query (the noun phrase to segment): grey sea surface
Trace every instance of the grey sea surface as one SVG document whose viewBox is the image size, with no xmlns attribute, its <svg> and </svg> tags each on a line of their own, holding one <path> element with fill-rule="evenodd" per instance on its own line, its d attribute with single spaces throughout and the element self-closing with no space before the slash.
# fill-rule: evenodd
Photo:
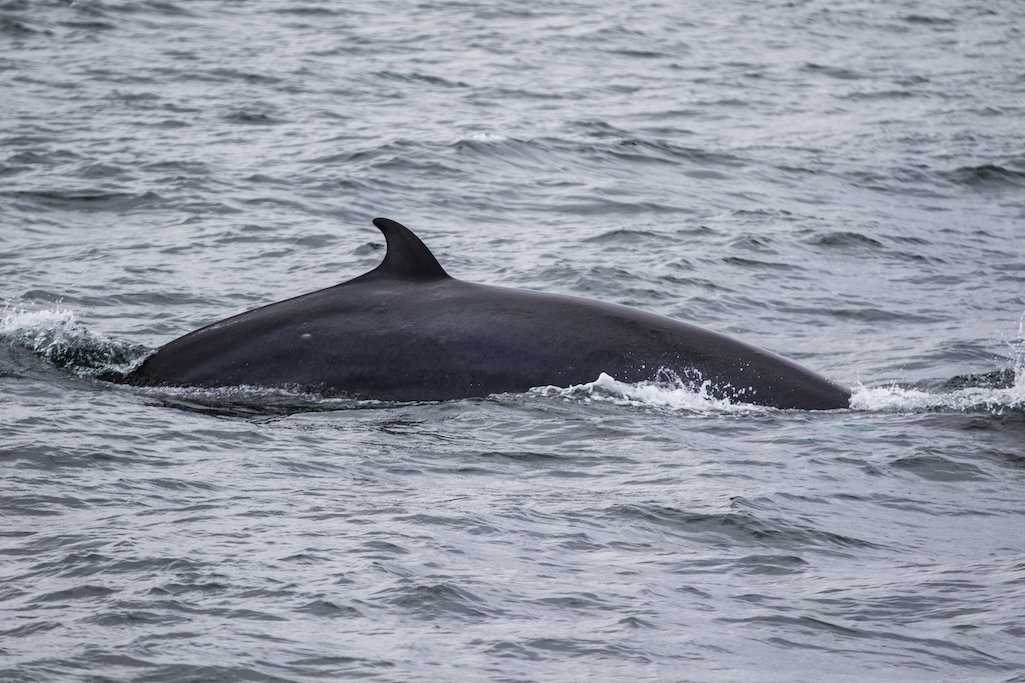
<svg viewBox="0 0 1025 683">
<path fill-rule="evenodd" d="M 635 681 L 1025 681 L 1025 137 L 1025 5 L 1015 0 L 688 2 L 381 2 L 0 0 L 0 681 L 630 680 Z M 714 399 L 669 381 L 625 384 L 606 374 L 585 385 L 442 403 L 392 404 L 339 400 L 250 386 L 217 390 L 128 388 L 101 380 L 176 336 L 239 311 L 345 281 L 377 265 L 384 241 L 368 220 L 382 214 L 412 226 L 451 274 L 467 280 L 587 296 L 679 318 L 775 350 L 854 389 L 848 411 L 780 411 Z"/>
</svg>

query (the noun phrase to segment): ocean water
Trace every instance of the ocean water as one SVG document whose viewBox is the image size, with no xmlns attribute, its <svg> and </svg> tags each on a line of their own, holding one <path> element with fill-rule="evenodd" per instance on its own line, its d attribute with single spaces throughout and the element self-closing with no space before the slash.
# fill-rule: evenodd
<svg viewBox="0 0 1025 683">
<path fill-rule="evenodd" d="M 1025 142 L 1025 6 L 1015 0 L 718 2 L 303 2 L 3 0 L 0 16 L 0 681 L 626 680 L 643 681 L 952 680 L 1025 681 Z M 230 314 L 340 282 L 375 267 L 385 252 L 370 218 L 382 214 L 410 225 L 455 277 L 618 302 L 696 323 L 782 353 L 854 389 L 849 411 L 789 412 L 711 399 L 667 382 L 625 384 L 606 374 L 585 385 L 419 405 L 353 402 L 246 386 L 214 391 L 128 388 L 101 380 L 174 337 Z"/>
</svg>

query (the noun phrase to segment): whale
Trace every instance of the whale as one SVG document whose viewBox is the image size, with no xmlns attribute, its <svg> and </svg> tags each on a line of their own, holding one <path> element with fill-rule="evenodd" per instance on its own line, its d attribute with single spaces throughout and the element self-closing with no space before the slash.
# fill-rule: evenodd
<svg viewBox="0 0 1025 683">
<path fill-rule="evenodd" d="M 376 218 L 371 222 L 384 234 L 386 253 L 378 267 L 340 284 L 234 315 L 183 335 L 158 348 L 122 379 L 130 385 L 214 388 L 240 386 L 283 388 L 334 397 L 402 402 L 439 401 L 524 392 L 537 387 L 566 387 L 593 382 L 604 373 L 622 382 L 634 383 L 673 377 L 712 397 L 782 409 L 813 410 L 849 408 L 850 391 L 822 376 L 772 352 L 680 320 L 621 305 L 573 296 L 469 282 L 450 276 L 412 230 L 389 218 Z"/>
</svg>

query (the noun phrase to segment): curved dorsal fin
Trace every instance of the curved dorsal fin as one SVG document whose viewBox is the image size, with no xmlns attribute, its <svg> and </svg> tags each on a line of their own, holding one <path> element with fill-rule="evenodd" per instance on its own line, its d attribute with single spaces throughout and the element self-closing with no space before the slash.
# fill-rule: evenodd
<svg viewBox="0 0 1025 683">
<path fill-rule="evenodd" d="M 396 221 L 381 217 L 373 219 L 373 223 L 386 237 L 387 251 L 383 262 L 372 272 L 382 275 L 388 275 L 405 278 L 425 279 L 448 278 L 448 275 L 421 240 L 410 230 Z"/>
</svg>

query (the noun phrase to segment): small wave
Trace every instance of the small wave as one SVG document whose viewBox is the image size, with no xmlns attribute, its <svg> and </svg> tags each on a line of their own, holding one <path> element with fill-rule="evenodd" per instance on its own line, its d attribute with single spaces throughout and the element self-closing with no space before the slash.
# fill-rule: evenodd
<svg viewBox="0 0 1025 683">
<path fill-rule="evenodd" d="M 412 613 L 432 619 L 445 618 L 485 618 L 502 611 L 490 608 L 482 598 L 470 592 L 467 588 L 449 583 L 423 583 L 405 582 L 395 587 L 382 591 L 373 597 Z"/>
<path fill-rule="evenodd" d="M 914 454 L 898 458 L 891 464 L 894 468 L 907 472 L 928 480 L 950 482 L 970 481 L 984 479 L 986 475 L 983 469 L 969 462 L 960 462 L 956 459 L 932 453 Z"/>
<path fill-rule="evenodd" d="M 52 35 L 52 32 L 48 30 L 38 29 L 32 27 L 22 21 L 11 16 L 0 15 L 0 35 L 5 34 L 11 36 L 25 36 L 41 34 L 48 35 Z"/>
<path fill-rule="evenodd" d="M 746 161 L 730 153 L 685 146 L 663 140 L 632 137 L 624 137 L 609 144 L 598 146 L 591 146 L 594 152 L 608 154 L 613 157 L 629 161 L 641 159 L 671 163 L 687 162 L 705 166 L 714 166 L 736 168 L 746 165 Z M 708 177 L 726 177 L 720 173 Z"/>
<path fill-rule="evenodd" d="M 173 159 L 155 160 L 155 161 L 141 165 L 143 170 L 159 173 L 174 175 L 206 175 L 210 173 L 210 168 L 208 164 L 204 162 L 196 160 Z"/>
<path fill-rule="evenodd" d="M 310 602 L 296 609 L 295 611 L 305 613 L 324 618 L 355 618 L 363 616 L 361 612 L 355 608 L 349 605 L 341 605 L 329 600 L 318 599 Z"/>
<path fill-rule="evenodd" d="M 897 322 L 902 323 L 917 322 L 930 323 L 942 319 L 931 315 L 908 313 L 868 306 L 829 307 L 781 306 L 781 310 L 789 313 L 800 314 L 827 315 L 831 317 L 843 320 L 856 320 L 868 323 L 881 322 Z"/>
<path fill-rule="evenodd" d="M 274 125 L 282 123 L 283 120 L 272 115 L 269 112 L 257 109 L 236 109 L 224 115 L 224 120 L 231 123 L 250 125 Z"/>
<path fill-rule="evenodd" d="M 500 136 L 486 133 L 458 139 L 450 144 L 451 149 L 461 155 L 475 156 L 488 160 L 498 159 L 510 163 L 541 163 L 545 157 L 557 153 L 561 139 L 544 137 L 528 139 Z"/>
<path fill-rule="evenodd" d="M 102 21 L 90 21 L 72 20 L 57 22 L 60 26 L 71 29 L 90 32 L 95 31 L 107 31 L 116 29 L 117 27 L 114 23 Z"/>
<path fill-rule="evenodd" d="M 950 183 L 982 189 L 995 189 L 1011 187 L 1021 188 L 1025 186 L 1025 171 L 1009 168 L 994 164 L 981 164 L 983 165 L 961 167 L 939 174 Z"/>
<path fill-rule="evenodd" d="M 875 548 L 880 546 L 867 540 L 835 533 L 813 526 L 789 522 L 782 519 L 758 516 L 748 511 L 730 511 L 707 513 L 691 511 L 655 503 L 616 504 L 605 511 L 609 514 L 634 518 L 673 533 L 704 539 L 708 544 L 721 545 L 725 543 L 749 546 L 768 546 L 774 549 L 816 547 L 824 549 L 860 548 Z M 749 565 L 762 565 L 767 564 L 764 558 L 749 561 Z M 777 569 L 780 563 L 776 560 L 769 560 Z M 785 560 L 783 564 L 795 565 L 792 561 Z"/>
<path fill-rule="evenodd" d="M 285 78 L 263 73 L 259 73 L 252 71 L 247 71 L 224 67 L 210 70 L 204 73 L 207 78 L 230 82 L 242 82 L 254 85 L 277 85 L 284 82 Z"/>
<path fill-rule="evenodd" d="M 674 242 L 677 240 L 672 236 L 658 233 L 653 231 L 638 229 L 619 228 L 605 231 L 593 236 L 585 238 L 581 241 L 603 244 L 607 243 L 616 244 L 634 245 L 642 241 L 663 242 Z"/>
<path fill-rule="evenodd" d="M 400 72 L 385 70 L 372 74 L 377 78 L 387 81 L 395 81 L 405 83 L 424 83 L 429 85 L 447 88 L 470 88 L 469 84 L 462 81 L 454 81 L 438 76 L 415 71 L 407 72 Z"/>
<path fill-rule="evenodd" d="M 883 89 L 885 90 L 865 91 L 853 91 L 841 96 L 842 99 L 857 101 L 859 100 L 866 101 L 883 100 L 902 99 L 914 97 L 917 93 L 903 89 Z"/>
<path fill-rule="evenodd" d="M 854 231 L 832 231 L 816 235 L 809 239 L 808 244 L 834 250 L 847 251 L 876 250 L 883 247 L 883 243 L 873 237 Z"/>
<path fill-rule="evenodd" d="M 853 80 L 862 79 L 864 76 L 856 71 L 842 67 L 831 66 L 808 62 L 802 68 L 803 72 L 818 73 L 834 78 L 842 80 Z"/>
<path fill-rule="evenodd" d="M 550 205 L 550 211 L 581 216 L 586 216 L 610 214 L 623 214 L 635 217 L 642 214 L 651 213 L 659 214 L 684 213 L 689 210 L 683 206 L 647 201 L 632 202 L 611 200 L 604 196 L 594 195 L 581 196 L 577 195 L 568 197 L 566 202 Z"/>
<path fill-rule="evenodd" d="M 741 234 L 730 242 L 729 246 L 734 249 L 750 251 L 761 253 L 777 253 L 770 245 L 773 239 L 769 236 L 749 234 Z"/>
<path fill-rule="evenodd" d="M 150 0 L 149 2 L 145 2 L 140 5 L 140 9 L 150 11 L 157 14 L 162 14 L 168 16 L 187 16 L 191 17 L 196 15 L 183 7 L 179 5 L 169 2 L 165 2 Z"/>
<path fill-rule="evenodd" d="M 11 196 L 33 202 L 46 208 L 83 212 L 98 211 L 126 211 L 139 208 L 148 208 L 163 201 L 163 197 L 155 192 L 149 191 L 138 194 L 123 192 L 106 192 L 99 190 L 86 189 L 81 191 L 67 190 L 30 190 L 14 191 L 7 194 Z"/>
<path fill-rule="evenodd" d="M 622 382 L 603 372 L 594 382 L 567 387 L 547 386 L 530 389 L 531 394 L 547 398 L 559 398 L 570 401 L 578 401 L 586 403 L 601 402 L 624 406 L 652 408 L 698 414 L 746 414 L 767 412 L 774 409 L 715 396 L 719 391 L 708 382 L 688 382 L 670 370 L 660 369 L 655 380 L 635 383 Z"/>
<path fill-rule="evenodd" d="M 111 178 L 123 178 L 130 175 L 129 169 L 112 164 L 108 164 L 96 162 L 88 162 L 80 165 L 74 173 L 79 177 L 90 179 L 98 178 L 102 179 Z"/>
<path fill-rule="evenodd" d="M 337 16 L 345 10 L 314 6 L 307 6 L 284 7 L 271 9 L 270 13 L 275 14 L 301 16 L 326 17 Z"/>
<path fill-rule="evenodd" d="M 723 262 L 731 265 L 747 269 L 758 270 L 764 270 L 768 269 L 775 270 L 798 270 L 802 269 L 798 266 L 780 262 L 765 261 L 734 256 L 721 258 Z"/>
<path fill-rule="evenodd" d="M 117 589 L 111 588 L 105 586 L 92 584 L 84 584 L 66 589 L 54 591 L 37 595 L 34 599 L 35 602 L 57 602 L 64 603 L 77 600 L 90 600 L 98 598 L 103 598 L 118 593 Z"/>
<path fill-rule="evenodd" d="M 697 166 L 687 173 L 696 177 L 724 178 L 728 177 L 712 168 L 731 169 L 745 166 L 748 161 L 727 152 L 680 145 L 663 139 L 637 137 L 610 126 L 600 126 L 591 122 L 583 130 L 591 140 L 581 140 L 556 136 L 525 138 L 490 136 L 476 136 L 455 141 L 451 147 L 460 152 L 475 154 L 489 158 L 526 157 L 539 160 L 552 155 L 564 155 L 573 159 L 586 158 L 601 163 L 616 162 Z"/>
<path fill-rule="evenodd" d="M 78 374 L 91 376 L 118 375 L 125 372 L 150 350 L 145 346 L 110 339 L 89 330 L 77 320 L 72 310 L 58 308 L 32 311 L 20 308 L 5 307 L 0 315 L 0 338 L 12 345 L 28 349 L 58 367 L 70 369 Z"/>
<path fill-rule="evenodd" d="M 954 18 L 946 17 L 910 13 L 899 17 L 905 22 L 911 24 L 936 25 L 950 25 L 955 23 Z"/>
</svg>

